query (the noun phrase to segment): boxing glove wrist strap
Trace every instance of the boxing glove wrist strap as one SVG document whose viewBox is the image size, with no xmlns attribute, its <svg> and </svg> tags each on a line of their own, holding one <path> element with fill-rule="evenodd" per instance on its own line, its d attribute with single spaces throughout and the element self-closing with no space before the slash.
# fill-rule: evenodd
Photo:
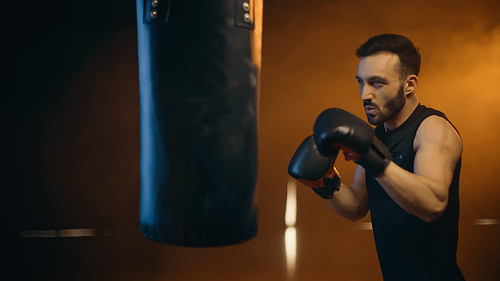
<svg viewBox="0 0 500 281">
<path fill-rule="evenodd" d="M 372 176 L 376 177 L 383 173 L 386 168 L 389 164 L 392 158 L 392 155 L 389 150 L 378 138 L 374 137 L 374 139 L 368 151 L 364 156 L 357 160 L 355 162 L 365 168 L 366 172 Z"/>
<path fill-rule="evenodd" d="M 338 191 L 339 190 L 341 185 L 341 180 L 340 178 L 336 173 L 333 178 L 329 177 L 324 177 L 323 179 L 323 183 L 324 187 L 322 187 L 312 188 L 315 193 L 321 197 L 325 199 L 329 199 L 333 197 L 334 192 Z"/>
</svg>

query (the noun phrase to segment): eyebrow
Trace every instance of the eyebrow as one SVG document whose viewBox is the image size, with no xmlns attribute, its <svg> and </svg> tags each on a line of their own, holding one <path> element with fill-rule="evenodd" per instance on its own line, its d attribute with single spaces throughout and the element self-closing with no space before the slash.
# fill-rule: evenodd
<svg viewBox="0 0 500 281">
<path fill-rule="evenodd" d="M 389 81 L 385 78 L 381 76 L 372 76 L 368 78 L 367 81 L 380 80 L 384 82 L 388 82 Z M 359 80 L 364 80 L 362 79 L 358 76 L 356 74 L 356 79 Z"/>
</svg>

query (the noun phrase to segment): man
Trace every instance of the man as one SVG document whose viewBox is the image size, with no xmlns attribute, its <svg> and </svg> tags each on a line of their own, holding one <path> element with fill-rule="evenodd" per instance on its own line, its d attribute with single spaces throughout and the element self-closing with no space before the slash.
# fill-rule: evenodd
<svg viewBox="0 0 500 281">
<path fill-rule="evenodd" d="M 340 109 L 330 109 L 323 112 L 315 123 L 314 134 L 303 142 L 290 162 L 289 173 L 313 189 L 317 194 L 326 199 L 331 208 L 341 216 L 354 221 L 361 219 L 370 211 L 376 247 L 383 275 L 385 281 L 432 280 L 465 280 L 456 262 L 459 206 L 458 188 L 461 163 L 462 143 L 459 134 L 443 113 L 421 105 L 415 93 L 421 61 L 418 49 L 404 36 L 392 34 L 383 34 L 370 39 L 357 50 L 356 55 L 360 58 L 356 77 L 364 107 L 369 123 L 376 126 L 375 130 L 357 117 Z M 355 160 L 357 165 L 351 186 L 341 185 L 339 176 L 333 166 L 339 149 L 343 150 L 346 160 Z"/>
</svg>

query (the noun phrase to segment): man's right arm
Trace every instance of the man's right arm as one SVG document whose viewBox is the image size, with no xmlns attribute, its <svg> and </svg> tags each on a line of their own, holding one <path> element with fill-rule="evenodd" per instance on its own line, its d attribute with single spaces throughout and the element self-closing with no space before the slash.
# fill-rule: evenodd
<svg viewBox="0 0 500 281">
<path fill-rule="evenodd" d="M 354 179 L 350 187 L 342 185 L 339 191 L 335 192 L 333 198 L 327 200 L 330 207 L 341 216 L 352 221 L 356 221 L 364 217 L 368 211 L 368 194 L 365 179 L 365 169 L 359 165 L 355 168 Z"/>
</svg>

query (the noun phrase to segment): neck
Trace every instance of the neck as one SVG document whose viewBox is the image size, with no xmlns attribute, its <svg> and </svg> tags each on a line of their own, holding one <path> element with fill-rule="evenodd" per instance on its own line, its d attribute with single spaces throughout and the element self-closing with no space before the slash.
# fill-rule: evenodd
<svg viewBox="0 0 500 281">
<path fill-rule="evenodd" d="M 384 123 L 385 131 L 387 132 L 393 130 L 405 122 L 410 116 L 416 108 L 418 106 L 419 102 L 416 98 L 408 98 L 403 108 L 399 113 L 389 120 L 385 122 Z"/>
</svg>

